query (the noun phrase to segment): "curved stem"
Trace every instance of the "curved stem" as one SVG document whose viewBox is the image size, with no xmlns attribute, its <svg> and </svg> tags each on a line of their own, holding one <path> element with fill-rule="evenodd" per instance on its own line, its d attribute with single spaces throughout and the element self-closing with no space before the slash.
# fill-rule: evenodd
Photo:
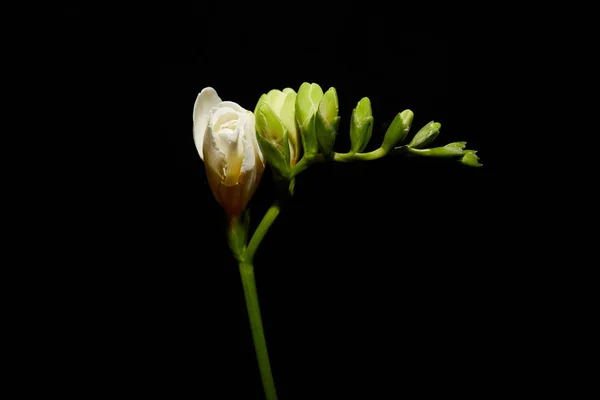
<svg viewBox="0 0 600 400">
<path fill-rule="evenodd" d="M 277 400 L 277 396 L 271 369 L 260 311 L 254 273 L 254 266 L 249 262 L 240 262 L 239 267 L 242 280 L 247 310 L 257 359 L 265 396 L 267 400 Z"/>
<path fill-rule="evenodd" d="M 410 148 L 406 145 L 402 145 L 396 147 L 390 151 L 389 155 L 395 155 L 404 154 L 408 154 Z"/>
<path fill-rule="evenodd" d="M 334 161 L 343 162 L 362 161 L 366 161 L 378 159 L 383 157 L 387 154 L 385 150 L 381 148 L 375 150 L 367 153 L 334 153 L 333 158 Z"/>
<path fill-rule="evenodd" d="M 334 152 L 331 158 L 333 161 L 342 162 L 367 161 L 375 160 L 386 156 L 387 155 L 403 154 L 407 152 L 406 146 L 399 146 L 388 152 L 382 148 L 379 148 L 373 151 L 366 153 L 338 153 Z M 292 177 L 294 177 L 306 169 L 313 164 L 328 161 L 322 154 L 314 154 L 316 155 L 304 156 L 292 169 Z"/>
<path fill-rule="evenodd" d="M 326 160 L 322 154 L 316 154 L 308 156 L 307 155 L 303 156 L 301 160 L 292 168 L 292 177 L 294 177 L 306 169 L 312 164 L 317 163 L 323 162 Z"/>
<path fill-rule="evenodd" d="M 280 206 L 279 201 L 276 201 L 267 211 L 265 215 L 259 225 L 256 229 L 245 251 L 244 256 L 244 260 L 247 262 L 252 263 L 253 257 L 260 243 L 266 234 L 268 230 L 274 221 L 277 217 L 280 211 Z"/>
</svg>

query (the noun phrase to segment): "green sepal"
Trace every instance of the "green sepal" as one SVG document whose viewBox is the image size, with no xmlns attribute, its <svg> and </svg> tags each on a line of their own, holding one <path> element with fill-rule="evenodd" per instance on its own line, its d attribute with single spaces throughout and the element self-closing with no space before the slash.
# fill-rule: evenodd
<svg viewBox="0 0 600 400">
<path fill-rule="evenodd" d="M 305 155 L 314 155 L 318 153 L 319 147 L 316 135 L 316 124 L 317 112 L 310 117 L 310 118 L 305 124 L 299 127 L 302 140 L 302 143 Z"/>
<path fill-rule="evenodd" d="M 328 158 L 332 156 L 333 152 L 333 148 L 335 141 L 339 124 L 340 118 L 339 116 L 333 120 L 331 126 L 319 111 L 316 116 L 315 125 L 316 134 L 320 149 L 324 156 L 324 157 Z"/>
</svg>

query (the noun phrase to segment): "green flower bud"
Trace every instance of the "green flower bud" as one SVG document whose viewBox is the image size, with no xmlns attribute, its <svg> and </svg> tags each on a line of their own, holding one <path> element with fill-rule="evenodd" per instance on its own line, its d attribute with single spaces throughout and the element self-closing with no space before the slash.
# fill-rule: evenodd
<svg viewBox="0 0 600 400">
<path fill-rule="evenodd" d="M 364 97 L 358 102 L 356 107 L 353 111 L 351 117 L 350 135 L 351 145 L 350 153 L 360 153 L 365 149 L 371 137 L 373 128 L 373 119 L 370 98 Z"/>
<path fill-rule="evenodd" d="M 273 110 L 267 103 L 263 102 L 258 104 L 255 110 L 256 114 L 256 124 L 257 140 L 265 159 L 277 175 L 288 181 L 291 175 L 290 156 L 290 150 L 288 138 L 288 131 L 286 127 Z"/>
<path fill-rule="evenodd" d="M 475 167 L 480 167 L 484 164 L 482 164 L 478 162 L 479 158 L 476 154 L 477 150 L 465 150 L 464 152 L 465 154 L 460 161 L 462 163 L 468 166 Z"/>
<path fill-rule="evenodd" d="M 274 89 L 268 93 L 261 96 L 255 108 L 255 115 L 257 115 L 258 108 L 261 103 L 267 103 L 273 111 L 278 117 L 286 128 L 288 132 L 288 136 L 290 151 L 290 162 L 292 167 L 299 161 L 301 152 L 301 144 L 299 134 L 296 123 L 295 115 L 296 93 L 292 88 L 286 88 L 282 91 Z"/>
<path fill-rule="evenodd" d="M 315 126 L 316 116 L 321 99 L 323 96 L 323 92 L 320 86 L 315 83 L 311 84 L 304 82 L 299 89 L 296 98 L 296 108 L 295 117 L 299 128 L 305 154 L 312 155 L 318 153 L 319 147 L 316 135 Z"/>
<path fill-rule="evenodd" d="M 453 142 L 443 147 L 439 147 L 427 149 L 420 149 L 408 148 L 411 153 L 423 156 L 438 157 L 443 157 L 441 158 L 450 157 L 454 157 L 461 156 L 465 154 L 464 147 L 466 146 L 466 142 Z"/>
<path fill-rule="evenodd" d="M 340 119 L 338 115 L 339 109 L 338 97 L 335 88 L 332 87 L 325 93 L 321 99 L 317 113 L 315 123 L 316 136 L 321 150 L 326 157 L 330 157 L 333 152 L 333 147 L 335 140 Z"/>
<path fill-rule="evenodd" d="M 442 124 L 432 121 L 426 125 L 416 134 L 412 140 L 408 145 L 408 147 L 415 148 L 421 148 L 426 146 L 433 142 L 438 135 Z"/>
<path fill-rule="evenodd" d="M 408 109 L 397 114 L 387 130 L 381 147 L 387 153 L 394 148 L 397 143 L 404 141 L 410 129 L 414 117 L 414 113 Z"/>
</svg>

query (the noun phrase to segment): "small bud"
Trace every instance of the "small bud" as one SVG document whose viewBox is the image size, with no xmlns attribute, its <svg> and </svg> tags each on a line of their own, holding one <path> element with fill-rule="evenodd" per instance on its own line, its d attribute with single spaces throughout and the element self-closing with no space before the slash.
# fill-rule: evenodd
<svg viewBox="0 0 600 400">
<path fill-rule="evenodd" d="M 465 154 L 460 161 L 462 163 L 465 165 L 473 167 L 480 167 L 484 164 L 482 164 L 478 162 L 479 158 L 476 154 L 477 150 L 465 150 L 464 152 Z"/>
<path fill-rule="evenodd" d="M 414 137 L 408 146 L 412 148 L 422 148 L 428 145 L 435 140 L 438 135 L 442 124 L 432 121 L 424 126 Z"/>
<path fill-rule="evenodd" d="M 291 173 L 290 158 L 290 150 L 288 140 L 288 130 L 270 106 L 266 103 L 261 103 L 256 108 L 256 135 L 258 143 L 268 164 L 269 164 L 276 174 L 285 179 L 289 179 Z"/>
<path fill-rule="evenodd" d="M 397 114 L 387 130 L 381 147 L 387 153 L 394 148 L 395 145 L 402 142 L 406 137 L 410 129 L 415 114 L 410 110 L 407 109 Z"/>
<path fill-rule="evenodd" d="M 315 122 L 315 126 L 316 136 L 321 150 L 325 157 L 329 157 L 333 152 L 333 147 L 335 140 L 340 119 L 338 115 L 339 109 L 338 99 L 336 90 L 332 87 L 324 94 L 320 102 Z"/>
<path fill-rule="evenodd" d="M 350 153 L 360 153 L 365 149 L 371 137 L 373 128 L 373 119 L 370 99 L 364 96 L 357 104 L 356 108 L 352 111 L 350 133 L 351 147 Z"/>
<path fill-rule="evenodd" d="M 454 142 L 442 147 L 438 147 L 426 149 L 419 149 L 409 148 L 409 151 L 414 154 L 417 154 L 422 156 L 437 157 L 447 158 L 448 157 L 456 157 L 461 156 L 465 154 L 464 148 L 467 142 Z"/>
<path fill-rule="evenodd" d="M 299 127 L 305 154 L 310 155 L 318 153 L 319 147 L 315 130 L 315 122 L 319 104 L 323 96 L 323 92 L 320 86 L 315 83 L 311 84 L 304 82 L 299 89 L 296 98 L 296 108 L 295 117 Z"/>
</svg>

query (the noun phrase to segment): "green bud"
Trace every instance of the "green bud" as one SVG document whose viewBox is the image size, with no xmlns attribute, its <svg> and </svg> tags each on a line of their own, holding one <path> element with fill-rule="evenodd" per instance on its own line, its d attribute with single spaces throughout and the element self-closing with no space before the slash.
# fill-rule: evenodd
<svg viewBox="0 0 600 400">
<path fill-rule="evenodd" d="M 295 116 L 300 132 L 305 154 L 312 155 L 317 153 L 319 149 L 315 128 L 315 122 L 319 104 L 323 96 L 323 92 L 320 86 L 315 83 L 311 84 L 304 82 L 299 89 L 296 98 L 296 109 Z"/>
<path fill-rule="evenodd" d="M 415 148 L 421 148 L 426 146 L 433 142 L 438 135 L 442 124 L 432 121 L 426 125 L 416 134 L 412 140 L 408 145 L 408 147 Z"/>
<path fill-rule="evenodd" d="M 333 147 L 335 140 L 340 119 L 338 115 L 339 109 L 338 97 L 335 88 L 332 87 L 324 94 L 320 101 L 315 122 L 315 126 L 316 136 L 321 150 L 326 157 L 330 157 L 333 152 Z"/>
<path fill-rule="evenodd" d="M 256 122 L 257 140 L 266 161 L 269 163 L 276 174 L 285 179 L 289 179 L 291 174 L 290 157 L 290 151 L 288 139 L 288 130 L 270 106 L 266 103 L 260 103 L 256 108 L 255 118 Z"/>
<path fill-rule="evenodd" d="M 287 88 L 282 91 L 274 89 L 267 94 L 260 97 L 262 100 L 264 96 L 263 102 L 267 103 L 281 120 L 288 130 L 289 133 L 294 133 L 297 131 L 295 119 L 295 110 L 296 94 L 294 90 L 290 88 Z"/>
<path fill-rule="evenodd" d="M 351 148 L 350 153 L 360 153 L 365 149 L 371 137 L 373 128 L 373 119 L 370 99 L 364 96 L 357 104 L 356 108 L 352 110 L 350 132 Z"/>
<path fill-rule="evenodd" d="M 288 131 L 288 136 L 290 151 L 290 162 L 292 166 L 296 164 L 300 157 L 301 151 L 301 144 L 299 134 L 296 123 L 295 115 L 296 93 L 292 88 L 286 88 L 282 91 L 274 89 L 261 96 L 254 111 L 257 115 L 258 107 L 261 103 L 265 103 L 270 106 L 273 111 L 279 118 Z"/>
<path fill-rule="evenodd" d="M 465 154 L 464 147 L 466 146 L 466 142 L 453 142 L 443 147 L 439 147 L 427 149 L 420 149 L 408 148 L 411 153 L 423 156 L 438 157 L 446 158 L 449 157 L 456 157 L 461 156 Z"/>
<path fill-rule="evenodd" d="M 387 130 L 381 147 L 387 153 L 392 150 L 397 143 L 401 143 L 406 137 L 411 127 L 414 116 L 414 113 L 408 109 L 397 114 Z"/>
<path fill-rule="evenodd" d="M 479 158 L 476 154 L 477 150 L 465 150 L 464 152 L 465 154 L 460 161 L 462 163 L 468 166 L 475 167 L 480 167 L 484 164 L 482 164 L 478 162 Z"/>
</svg>

